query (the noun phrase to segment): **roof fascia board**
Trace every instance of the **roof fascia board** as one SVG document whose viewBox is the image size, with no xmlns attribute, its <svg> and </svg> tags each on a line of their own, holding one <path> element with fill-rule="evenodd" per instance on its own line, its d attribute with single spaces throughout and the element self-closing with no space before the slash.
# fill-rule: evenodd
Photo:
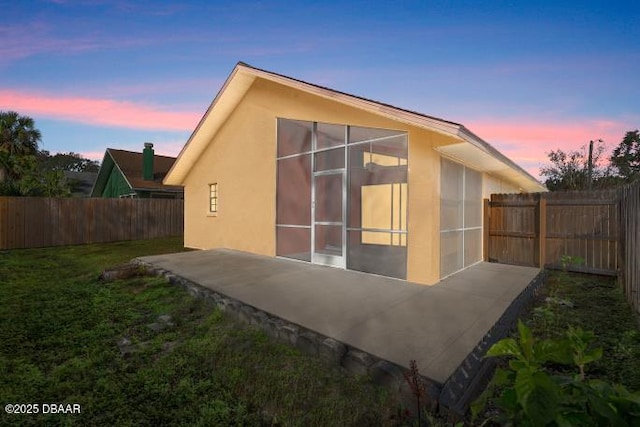
<svg viewBox="0 0 640 427">
<path fill-rule="evenodd" d="M 111 157 L 115 166 L 117 169 L 121 174 L 125 180 L 130 189 L 134 190 L 133 189 L 133 187 L 130 182 L 127 176 L 122 170 L 109 151 L 111 149 L 107 149 L 107 151 Z"/>
<path fill-rule="evenodd" d="M 392 119 L 401 121 L 408 124 L 425 128 L 443 133 L 466 142 L 488 154 L 500 162 L 522 174 L 526 180 L 532 181 L 533 186 L 541 191 L 546 191 L 546 187 L 521 167 L 462 125 L 426 116 L 354 96 L 318 86 L 248 66 L 244 67 L 259 76 L 288 86 L 292 86 L 323 97 L 339 101 L 352 106 L 387 116 Z"/>
<path fill-rule="evenodd" d="M 199 134 L 211 117 L 213 112 L 219 105 L 222 101 L 223 96 L 237 76 L 245 68 L 240 62 L 234 68 L 230 75 L 229 75 L 204 114 L 177 157 L 177 159 L 167 173 L 162 182 L 166 185 L 182 185 L 188 171 L 184 171 L 185 167 L 180 166 L 190 159 L 195 161 L 199 155 L 206 147 L 199 148 L 196 152 L 188 154 L 186 152 L 199 143 Z M 213 127 L 213 136 L 219 128 L 241 100 L 255 78 L 253 78 L 247 83 L 244 91 L 228 110 L 226 115 L 222 114 L 214 116 L 219 125 Z M 201 143 L 206 145 L 207 141 Z"/>
<path fill-rule="evenodd" d="M 413 112 L 312 84 L 268 71 L 255 68 L 243 63 L 239 62 L 228 77 L 178 156 L 178 158 L 163 180 L 164 185 L 182 185 L 188 172 L 188 165 L 193 163 L 205 148 L 208 142 L 200 139 L 199 134 L 209 120 L 213 112 L 222 100 L 226 91 L 240 74 L 250 78 L 244 85 L 240 85 L 240 95 L 230 100 L 231 106 L 224 111 L 214 117 L 218 123 L 213 125 L 209 132 L 215 135 L 226 118 L 235 108 L 256 78 L 261 78 L 325 98 L 329 99 L 410 125 L 441 133 L 467 143 L 491 156 L 499 162 L 521 174 L 526 181 L 530 181 L 533 187 L 545 192 L 546 188 L 525 170 L 462 125 Z"/>
<path fill-rule="evenodd" d="M 523 175 L 529 180 L 533 182 L 536 186 L 540 188 L 540 191 L 547 191 L 546 187 L 542 184 L 528 172 L 485 141 L 463 126 L 461 126 L 459 132 L 459 137 L 465 141 L 478 148 L 495 158 L 502 163 Z"/>
<path fill-rule="evenodd" d="M 450 135 L 457 136 L 461 125 L 428 117 L 362 98 L 318 86 L 284 76 L 245 66 L 244 70 L 252 73 L 258 76 L 287 86 L 296 88 L 319 96 L 337 101 L 347 105 L 385 116 L 392 119 L 416 126 L 424 127 Z"/>
<path fill-rule="evenodd" d="M 178 158 L 163 180 L 164 185 L 182 185 L 188 172 L 183 164 L 189 164 L 194 162 L 205 147 L 199 147 L 194 151 L 188 151 L 201 144 L 206 144 L 207 141 L 199 141 L 199 134 L 207 123 L 226 92 L 238 75 L 249 76 L 251 84 L 256 78 L 261 78 L 335 101 L 407 124 L 424 128 L 460 139 L 458 133 L 461 125 L 425 116 L 396 108 L 373 101 L 340 92 L 249 66 L 243 63 L 238 63 L 221 88 L 179 154 Z M 238 96 L 233 107 L 228 109 L 227 114 L 215 115 L 216 120 L 221 123 L 217 126 L 213 126 L 213 137 L 226 118 L 235 108 L 251 85 L 248 84 L 242 96 Z"/>
<path fill-rule="evenodd" d="M 100 181 L 102 175 L 104 175 L 103 170 L 106 163 L 109 158 L 112 166 L 108 168 L 110 174 L 115 162 L 109 152 L 109 149 L 107 149 L 104 154 L 101 166 L 92 187 L 90 195 L 92 197 L 100 197 L 93 194 Z M 102 178 L 106 184 L 106 178 Z M 101 191 L 102 193 L 102 188 Z"/>
<path fill-rule="evenodd" d="M 531 181 L 512 169 L 507 168 L 503 169 L 492 169 L 488 170 L 471 161 L 467 158 L 462 158 L 452 153 L 445 151 L 441 151 L 440 147 L 436 147 L 435 149 L 441 157 L 470 168 L 481 173 L 485 173 L 492 176 L 505 180 L 514 184 L 518 187 L 520 191 L 529 192 L 533 192 L 542 191 L 532 184 Z M 498 163 L 504 166 L 504 164 L 494 159 Z M 506 171 L 511 172 L 511 175 L 505 172 Z"/>
</svg>

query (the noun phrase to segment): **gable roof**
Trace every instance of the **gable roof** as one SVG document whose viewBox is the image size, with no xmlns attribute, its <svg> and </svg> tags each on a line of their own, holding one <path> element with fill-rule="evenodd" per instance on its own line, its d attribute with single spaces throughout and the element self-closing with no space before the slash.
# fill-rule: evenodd
<svg viewBox="0 0 640 427">
<path fill-rule="evenodd" d="M 154 168 L 153 181 L 143 180 L 143 157 L 142 153 L 108 148 L 107 151 L 118 166 L 129 183 L 134 190 L 142 190 L 157 189 L 175 191 L 182 191 L 182 187 L 177 186 L 164 185 L 162 182 L 168 172 L 176 160 L 176 157 L 163 156 L 154 154 Z"/>
<path fill-rule="evenodd" d="M 545 187 L 525 170 L 461 124 L 346 93 L 250 66 L 240 61 L 230 74 L 180 153 L 175 163 L 168 172 L 164 182 L 168 184 L 178 185 L 182 184 L 191 166 L 205 149 L 227 118 L 232 112 L 256 79 L 264 79 L 331 100 L 409 125 L 437 132 L 453 138 L 457 143 L 435 147 L 441 154 L 459 161 L 474 168 L 517 183 L 525 192 L 548 191 Z"/>
<path fill-rule="evenodd" d="M 163 156 L 154 154 L 154 174 L 153 181 L 143 179 L 143 153 L 117 149 L 107 148 L 103 160 L 102 164 L 91 193 L 95 198 L 97 189 L 100 194 L 114 166 L 118 168 L 127 182 L 132 191 L 148 191 L 183 192 L 182 186 L 167 185 L 163 184 L 163 180 L 172 166 L 176 162 L 176 157 Z"/>
</svg>

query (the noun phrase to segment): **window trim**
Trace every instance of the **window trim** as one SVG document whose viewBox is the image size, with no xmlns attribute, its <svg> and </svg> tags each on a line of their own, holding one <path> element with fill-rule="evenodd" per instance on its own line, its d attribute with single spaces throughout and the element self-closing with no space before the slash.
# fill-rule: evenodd
<svg viewBox="0 0 640 427">
<path fill-rule="evenodd" d="M 218 184 L 219 183 L 216 182 L 208 184 L 209 190 L 209 197 L 208 216 L 217 216 L 219 209 L 219 189 Z"/>
</svg>

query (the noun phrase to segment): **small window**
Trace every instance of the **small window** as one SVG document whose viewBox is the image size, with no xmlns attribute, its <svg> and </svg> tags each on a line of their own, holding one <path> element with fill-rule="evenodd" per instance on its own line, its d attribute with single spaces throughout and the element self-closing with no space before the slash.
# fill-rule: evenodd
<svg viewBox="0 0 640 427">
<path fill-rule="evenodd" d="M 210 201 L 209 212 L 212 213 L 217 213 L 218 211 L 218 184 L 216 183 L 212 183 L 214 184 L 209 184 L 209 195 Z"/>
</svg>

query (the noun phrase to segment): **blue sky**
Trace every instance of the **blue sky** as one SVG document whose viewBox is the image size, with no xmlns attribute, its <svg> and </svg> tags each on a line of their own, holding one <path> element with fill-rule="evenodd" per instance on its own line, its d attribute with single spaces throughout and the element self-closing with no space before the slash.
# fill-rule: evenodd
<svg viewBox="0 0 640 427">
<path fill-rule="evenodd" d="M 621 140 L 626 131 L 640 128 L 640 2 L 555 1 L 543 2 L 496 1 L 354 1 L 350 2 L 238 1 L 134 1 L 68 0 L 34 1 L 24 0 L 3 4 L 0 25 L 0 110 L 14 110 L 34 118 L 43 135 L 42 148 L 52 151 L 75 151 L 99 160 L 107 147 L 140 150 L 144 141 L 154 142 L 158 153 L 176 156 L 235 64 L 240 60 L 259 68 L 461 123 L 536 175 L 552 148 L 576 149 L 593 139 L 602 138 L 612 148 Z"/>
</svg>

